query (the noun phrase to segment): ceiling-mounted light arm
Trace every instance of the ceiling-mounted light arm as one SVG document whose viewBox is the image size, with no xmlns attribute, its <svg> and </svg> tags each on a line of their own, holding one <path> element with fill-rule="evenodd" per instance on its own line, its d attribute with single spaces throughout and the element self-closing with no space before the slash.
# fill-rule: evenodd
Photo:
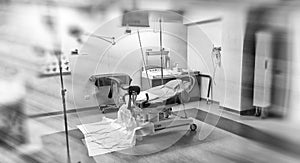
<svg viewBox="0 0 300 163">
<path fill-rule="evenodd" d="M 112 37 L 100 35 L 88 34 L 88 33 L 84 35 L 88 35 L 94 37 L 98 37 L 108 39 L 114 39 L 114 37 Z"/>
<path fill-rule="evenodd" d="M 88 36 L 100 39 L 107 42 L 112 44 L 113 45 L 117 44 L 115 42 L 115 37 L 112 37 L 97 35 L 83 32 L 79 27 L 71 27 L 69 30 L 69 34 L 74 37 L 77 38 L 78 41 L 81 42 L 81 36 Z"/>
<path fill-rule="evenodd" d="M 85 35 L 89 35 L 91 37 L 97 38 L 110 43 L 113 45 L 117 44 L 115 42 L 115 37 L 102 36 L 98 35 L 90 34 L 83 34 Z"/>
</svg>

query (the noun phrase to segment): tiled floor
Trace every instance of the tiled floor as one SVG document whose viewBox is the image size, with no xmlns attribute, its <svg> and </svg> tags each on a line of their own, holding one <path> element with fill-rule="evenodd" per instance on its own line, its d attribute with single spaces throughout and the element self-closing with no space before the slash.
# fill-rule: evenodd
<svg viewBox="0 0 300 163">
<path fill-rule="evenodd" d="M 211 133 L 206 135 L 208 139 L 206 139 L 190 146 L 184 146 L 184 151 L 178 148 L 171 148 L 164 152 L 145 157 L 138 157 L 135 161 L 135 157 L 119 156 L 115 154 L 98 157 L 94 160 L 98 161 L 104 158 L 107 160 L 114 158 L 117 162 L 124 158 L 127 158 L 125 162 L 143 162 L 154 161 L 156 162 L 171 161 L 179 162 L 184 159 L 177 158 L 178 153 L 185 153 L 180 155 L 187 160 L 205 162 L 260 162 L 297 162 L 298 158 L 294 154 L 277 149 L 262 143 L 246 139 L 202 122 L 197 122 L 201 129 L 197 132 L 207 133 Z M 211 124 L 218 123 L 218 117 L 224 117 L 233 120 L 237 123 L 252 127 L 273 135 L 278 136 L 284 140 L 288 140 L 298 146 L 300 141 L 297 133 L 300 133 L 300 130 L 292 124 L 280 119 L 261 119 L 254 117 L 241 117 L 237 114 L 226 111 L 220 110 L 217 104 L 208 104 L 204 101 L 199 102 L 194 102 L 173 108 L 174 112 L 182 109 L 197 108 L 213 114 L 217 116 L 211 118 L 207 116 L 204 122 L 206 121 Z M 41 138 L 42 136 L 54 134 L 64 130 L 63 119 L 61 115 L 51 116 L 28 119 L 29 135 L 31 142 L 38 147 L 42 147 L 43 145 Z M 109 113 L 104 115 L 97 109 L 94 109 L 86 111 L 81 111 L 76 113 L 68 114 L 69 128 L 70 130 L 75 129 L 78 124 L 94 122 L 101 119 L 101 117 L 106 116 L 112 118 L 117 115 L 114 113 Z M 62 136 L 59 140 L 60 148 L 64 148 L 64 137 Z M 172 157 L 176 159 L 162 159 L 165 157 Z M 64 156 L 58 156 L 64 161 Z M 54 151 L 53 155 L 57 155 Z"/>
</svg>

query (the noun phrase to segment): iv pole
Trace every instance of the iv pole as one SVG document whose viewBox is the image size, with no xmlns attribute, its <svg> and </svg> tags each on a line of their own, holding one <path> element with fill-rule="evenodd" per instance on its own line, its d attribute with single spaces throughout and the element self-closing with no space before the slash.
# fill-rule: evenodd
<svg viewBox="0 0 300 163">
<path fill-rule="evenodd" d="M 44 49 L 44 50 L 49 52 L 53 55 L 55 56 L 58 61 L 59 73 L 60 78 L 61 94 L 63 109 L 64 122 L 65 134 L 66 143 L 67 153 L 67 163 L 71 163 L 70 151 L 69 142 L 68 122 L 67 117 L 66 96 L 65 98 L 66 91 L 67 91 L 64 86 L 63 75 L 68 75 L 63 73 L 62 62 L 61 55 L 62 57 L 62 51 L 60 50 L 54 50 Z M 44 75 L 39 77 L 49 77 L 56 76 L 57 74 L 53 75 Z"/>
<path fill-rule="evenodd" d="M 62 51 L 58 49 L 56 49 L 52 51 L 53 53 L 56 57 L 58 61 L 59 71 L 60 80 L 61 90 L 62 101 L 63 109 L 64 121 L 65 135 L 67 151 L 67 163 L 71 163 L 70 151 L 69 142 L 68 122 L 67 118 L 66 99 L 65 97 L 66 93 L 67 90 L 64 87 L 63 77 L 62 66 L 62 61 L 61 59 Z M 54 22 L 51 16 L 47 18 L 47 22 L 46 24 L 49 28 L 53 35 L 55 42 L 57 41 L 57 32 L 55 27 L 54 26 L 55 23 Z M 54 0 L 53 2 L 55 3 Z"/>
<path fill-rule="evenodd" d="M 54 54 L 58 60 L 59 72 L 61 89 L 62 103 L 63 107 L 64 123 L 66 139 L 67 155 L 67 163 L 71 163 L 70 151 L 69 140 L 68 122 L 67 118 L 66 97 L 65 99 L 66 91 L 67 91 L 64 86 L 63 76 L 62 67 L 62 62 L 61 58 L 62 52 L 59 50 L 54 50 Z M 113 45 L 115 45 L 114 37 L 108 37 L 95 35 L 91 35 L 89 36 L 94 37 L 110 43 Z M 72 34 L 78 38 L 80 38 L 81 33 L 83 35 L 81 31 L 82 30 L 76 29 L 70 32 Z M 111 39 L 112 41 L 108 40 Z"/>
<path fill-rule="evenodd" d="M 70 163 L 71 163 L 70 153 L 69 140 L 68 123 L 67 118 L 66 105 L 66 101 L 65 97 L 66 93 L 67 90 L 64 87 L 63 76 L 62 69 L 62 65 L 61 56 L 62 52 L 58 50 L 56 50 L 55 49 L 54 54 L 57 57 L 58 61 L 59 68 L 59 72 L 61 87 L 61 89 L 62 103 L 63 107 L 64 123 L 66 139 L 67 153 L 67 162 Z"/>
<path fill-rule="evenodd" d="M 164 84 L 163 81 L 163 55 L 162 40 L 162 25 L 161 27 L 162 22 L 160 18 L 159 20 L 160 28 L 160 47 L 161 59 L 160 57 L 161 61 L 161 84 L 163 85 Z"/>
</svg>

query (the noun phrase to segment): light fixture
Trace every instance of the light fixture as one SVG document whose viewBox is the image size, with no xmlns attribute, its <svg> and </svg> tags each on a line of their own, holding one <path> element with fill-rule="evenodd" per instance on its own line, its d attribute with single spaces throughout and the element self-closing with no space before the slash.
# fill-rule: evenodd
<svg viewBox="0 0 300 163">
<path fill-rule="evenodd" d="M 79 43 L 82 43 L 82 36 L 89 36 L 95 38 L 97 38 L 110 43 L 110 44 L 114 45 L 116 44 L 115 39 L 115 37 L 112 37 L 97 35 L 83 32 L 83 30 L 76 26 L 74 26 L 69 28 L 69 34 L 74 37 L 76 38 Z"/>
<path fill-rule="evenodd" d="M 125 34 L 131 34 L 131 29 L 130 29 L 128 24 L 126 24 L 126 27 Z"/>
</svg>

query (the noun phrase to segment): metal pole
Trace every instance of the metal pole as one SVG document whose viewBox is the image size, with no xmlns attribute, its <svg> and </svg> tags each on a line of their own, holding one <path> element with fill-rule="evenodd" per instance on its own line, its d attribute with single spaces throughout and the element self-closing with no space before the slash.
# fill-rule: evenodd
<svg viewBox="0 0 300 163">
<path fill-rule="evenodd" d="M 64 120 L 65 134 L 66 138 L 67 154 L 67 163 L 71 163 L 70 153 L 69 142 L 68 124 L 67 119 L 66 106 L 66 102 L 65 97 L 66 89 L 64 87 L 63 77 L 62 70 L 61 56 L 61 52 L 56 52 L 57 58 L 58 58 L 59 66 L 60 79 L 61 85 L 61 92 L 63 108 Z"/>
<path fill-rule="evenodd" d="M 159 20 L 160 28 L 160 46 L 161 60 L 161 84 L 163 85 L 164 84 L 163 81 L 163 56 L 162 41 L 162 25 L 161 27 L 162 22 L 160 18 Z"/>
<path fill-rule="evenodd" d="M 149 86 L 150 88 L 151 86 L 151 84 L 149 78 L 148 72 L 147 72 L 145 60 L 143 50 L 141 42 L 139 30 L 137 30 L 138 37 L 141 53 L 143 62 L 143 66 L 146 73 L 147 79 Z"/>
</svg>

